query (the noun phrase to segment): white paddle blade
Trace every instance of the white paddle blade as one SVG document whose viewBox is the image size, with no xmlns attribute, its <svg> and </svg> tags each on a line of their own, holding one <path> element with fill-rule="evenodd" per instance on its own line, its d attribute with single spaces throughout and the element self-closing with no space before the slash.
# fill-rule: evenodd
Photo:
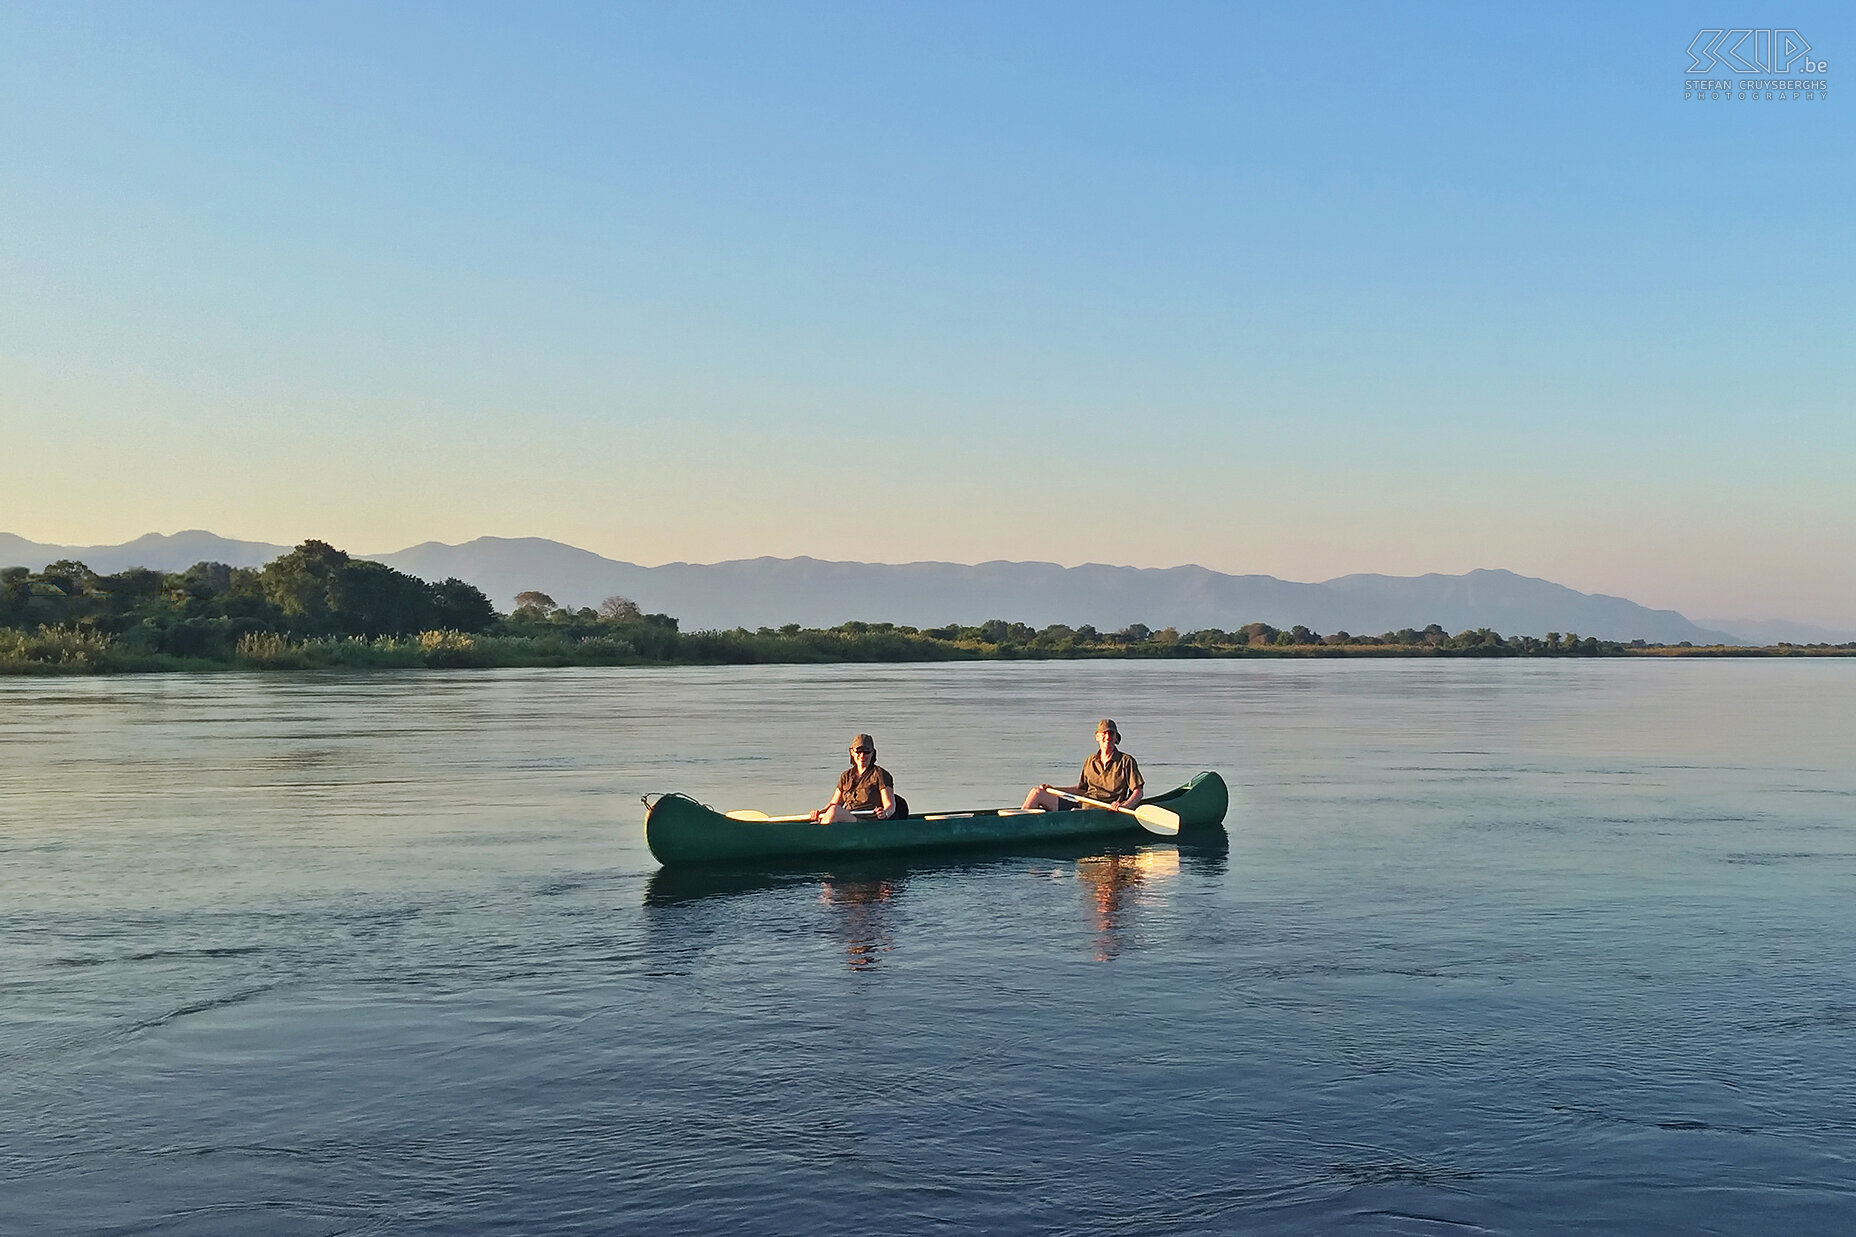
<svg viewBox="0 0 1856 1237">
<path fill-rule="evenodd" d="M 1155 805 L 1140 805 L 1133 811 L 1137 821 L 1149 832 L 1163 836 L 1176 836 L 1180 831 L 1181 819 L 1177 813 Z"/>
<path fill-rule="evenodd" d="M 766 821 L 770 819 L 769 815 L 763 811 L 752 809 L 740 809 L 726 812 L 725 816 L 729 819 L 745 821 Z"/>
</svg>

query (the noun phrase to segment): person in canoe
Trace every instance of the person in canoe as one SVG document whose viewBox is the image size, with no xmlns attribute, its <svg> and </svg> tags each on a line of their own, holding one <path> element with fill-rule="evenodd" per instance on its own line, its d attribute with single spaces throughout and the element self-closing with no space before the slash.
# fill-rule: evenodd
<svg viewBox="0 0 1856 1237">
<path fill-rule="evenodd" d="M 907 812 L 895 795 L 891 775 L 875 763 L 875 746 L 871 735 L 861 733 L 854 736 L 849 747 L 852 766 L 841 774 L 832 797 L 825 806 L 811 814 L 812 823 L 828 824 L 854 820 L 856 813 L 873 813 L 876 819 L 889 819 Z"/>
<path fill-rule="evenodd" d="M 1120 734 L 1114 720 L 1105 718 L 1098 723 L 1095 736 L 1099 751 L 1087 757 L 1078 784 L 1053 788 L 1048 782 L 1032 789 L 1023 803 L 1024 809 L 1041 811 L 1064 810 L 1079 806 L 1063 795 L 1075 795 L 1131 810 L 1140 804 L 1144 783 L 1137 762 L 1130 754 L 1119 750 Z"/>
</svg>

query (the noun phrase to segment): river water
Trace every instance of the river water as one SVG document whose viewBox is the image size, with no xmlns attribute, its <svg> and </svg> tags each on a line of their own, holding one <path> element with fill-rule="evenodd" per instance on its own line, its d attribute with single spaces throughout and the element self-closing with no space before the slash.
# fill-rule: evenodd
<svg viewBox="0 0 1856 1237">
<path fill-rule="evenodd" d="M 1399 660 L 223 675 L 0 681 L 0 1233 L 1559 1233 L 1848 1232 L 1856 1189 L 1856 662 Z M 1074 848 L 702 876 L 661 872 L 643 845 L 640 795 L 677 789 L 722 807 L 807 808 L 826 798 L 852 731 L 866 730 L 916 810 L 1015 802 L 1033 782 L 1072 779 L 1101 715 L 1115 716 L 1153 791 L 1217 768 L 1233 790 L 1227 845 Z"/>
</svg>

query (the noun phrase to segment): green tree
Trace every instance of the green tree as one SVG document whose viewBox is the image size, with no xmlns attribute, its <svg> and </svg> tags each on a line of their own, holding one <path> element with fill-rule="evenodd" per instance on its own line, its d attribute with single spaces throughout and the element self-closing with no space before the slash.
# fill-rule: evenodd
<svg viewBox="0 0 1856 1237">
<path fill-rule="evenodd" d="M 619 595 L 613 595 L 602 600 L 598 608 L 599 615 L 610 621 L 626 621 L 638 619 L 643 615 L 637 603 L 626 597 Z"/>
<path fill-rule="evenodd" d="M 224 563 L 209 561 L 196 562 L 179 575 L 179 588 L 196 598 L 207 599 L 229 593 L 233 587 L 234 569 Z"/>
<path fill-rule="evenodd" d="M 42 582 L 57 588 L 66 596 L 75 597 L 97 590 L 100 577 L 84 563 L 73 560 L 59 560 L 48 565 L 38 576 Z"/>
<path fill-rule="evenodd" d="M 416 633 L 439 625 L 437 601 L 429 584 L 378 562 L 357 560 L 344 563 L 336 574 L 332 610 L 334 625 L 340 633 L 373 637 Z"/>
<path fill-rule="evenodd" d="M 32 593 L 30 582 L 31 572 L 26 568 L 17 566 L 0 569 L 0 626 L 14 626 L 24 622 Z"/>
<path fill-rule="evenodd" d="M 485 594 L 475 586 L 456 578 L 449 578 L 432 586 L 436 607 L 436 624 L 442 628 L 472 633 L 486 631 L 494 625 L 498 617 L 493 605 Z"/>
<path fill-rule="evenodd" d="M 134 567 L 101 579 L 98 583 L 100 589 L 111 597 L 114 607 L 125 611 L 136 603 L 160 596 L 166 589 L 166 576 L 161 572 L 146 568 Z"/>
<path fill-rule="evenodd" d="M 266 565 L 259 574 L 264 597 L 279 610 L 293 628 L 305 634 L 329 634 L 335 627 L 334 611 L 340 606 L 341 572 L 350 560 L 346 553 L 320 541 L 309 540 Z"/>
</svg>

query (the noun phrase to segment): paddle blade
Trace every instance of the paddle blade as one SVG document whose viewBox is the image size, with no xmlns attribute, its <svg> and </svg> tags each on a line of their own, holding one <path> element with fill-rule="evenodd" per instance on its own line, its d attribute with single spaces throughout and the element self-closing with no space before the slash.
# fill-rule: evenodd
<svg viewBox="0 0 1856 1237">
<path fill-rule="evenodd" d="M 726 812 L 725 816 L 729 819 L 745 821 L 766 821 L 770 819 L 769 815 L 763 811 L 752 809 L 740 809 Z"/>
<path fill-rule="evenodd" d="M 1152 833 L 1163 836 L 1175 836 L 1180 832 L 1181 820 L 1178 814 L 1162 807 L 1142 804 L 1134 810 L 1134 815 L 1143 828 Z"/>
</svg>

